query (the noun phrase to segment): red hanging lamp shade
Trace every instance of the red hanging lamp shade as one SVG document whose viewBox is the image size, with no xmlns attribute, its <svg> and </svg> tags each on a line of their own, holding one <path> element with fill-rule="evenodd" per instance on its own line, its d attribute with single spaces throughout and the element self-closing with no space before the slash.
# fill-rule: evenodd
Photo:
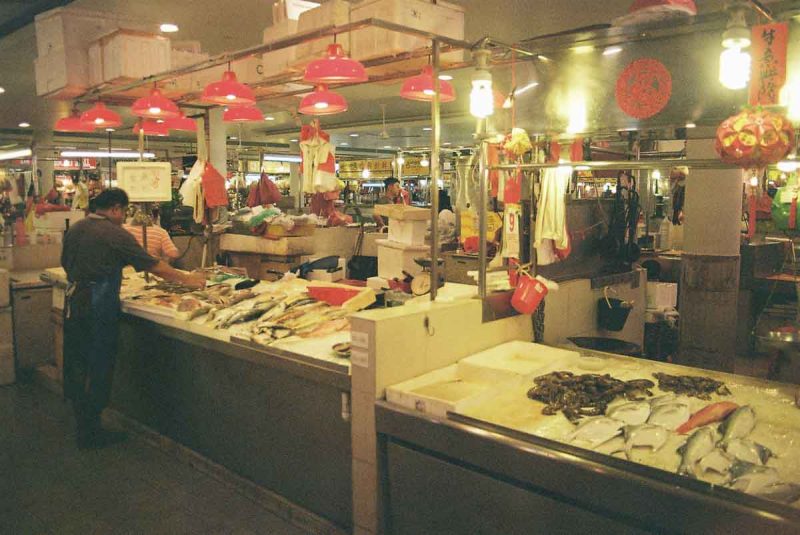
<svg viewBox="0 0 800 535">
<path fill-rule="evenodd" d="M 248 105 L 254 105 L 256 101 L 254 93 L 251 88 L 244 84 L 238 82 L 236 75 L 233 71 L 227 70 L 220 81 L 211 83 L 206 86 L 201 97 L 201 101 L 221 105 L 241 106 Z"/>
<path fill-rule="evenodd" d="M 132 106 L 131 111 L 136 116 L 148 118 L 159 119 L 176 118 L 180 116 L 180 111 L 177 105 L 172 101 L 164 96 L 158 88 L 154 87 L 148 96 L 137 99 Z"/>
<path fill-rule="evenodd" d="M 341 44 L 330 44 L 327 49 L 326 56 L 310 62 L 305 69 L 304 81 L 316 84 L 349 83 L 367 82 L 368 78 L 365 68 L 360 62 L 345 55 L 344 50 Z"/>
<path fill-rule="evenodd" d="M 134 125 L 133 130 L 134 134 L 138 135 L 142 131 L 146 137 L 147 136 L 165 137 L 169 135 L 169 127 L 164 123 L 158 123 L 152 120 L 141 120 Z"/>
<path fill-rule="evenodd" d="M 402 86 L 400 94 L 401 97 L 410 100 L 428 102 L 433 101 L 435 92 L 434 87 L 433 71 L 431 66 L 427 65 L 422 70 L 421 74 L 413 76 L 405 80 Z M 452 84 L 444 80 L 439 80 L 440 103 L 453 102 L 456 98 L 455 92 Z"/>
<path fill-rule="evenodd" d="M 77 110 L 73 110 L 70 116 L 58 119 L 54 126 L 54 130 L 60 132 L 80 132 L 85 133 L 94 131 L 94 125 L 82 122 L 80 115 Z"/>
<path fill-rule="evenodd" d="M 332 91 L 329 91 L 325 85 L 319 85 L 315 90 L 304 97 L 301 102 L 298 110 L 301 114 L 318 116 L 338 114 L 347 111 L 348 107 L 346 99 L 341 95 Z"/>
<path fill-rule="evenodd" d="M 264 115 L 256 106 L 240 106 L 238 107 L 230 107 L 224 112 L 223 119 L 224 122 L 260 122 L 264 121 Z"/>
<path fill-rule="evenodd" d="M 170 130 L 186 131 L 193 132 L 197 132 L 197 126 L 196 121 L 190 118 L 185 117 L 182 112 L 179 117 L 170 119 L 166 119 L 163 124 L 165 126 Z"/>
<path fill-rule="evenodd" d="M 93 129 L 97 127 L 110 128 L 115 128 L 122 125 L 122 120 L 120 115 L 107 107 L 101 102 L 96 102 L 93 107 L 81 114 L 80 121 L 88 126 L 91 125 Z"/>
</svg>

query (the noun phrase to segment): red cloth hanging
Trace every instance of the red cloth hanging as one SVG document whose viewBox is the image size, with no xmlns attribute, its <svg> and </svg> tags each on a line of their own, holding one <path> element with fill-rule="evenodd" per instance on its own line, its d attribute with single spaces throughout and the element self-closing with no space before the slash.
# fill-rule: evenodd
<svg viewBox="0 0 800 535">
<path fill-rule="evenodd" d="M 226 190 L 224 177 L 207 161 L 201 179 L 206 206 L 209 208 L 224 206 L 228 206 L 228 199 Z"/>
<path fill-rule="evenodd" d="M 547 158 L 548 163 L 554 163 L 559 161 L 561 156 L 561 147 L 558 141 L 551 141 L 549 147 L 549 155 L 548 160 Z"/>
<path fill-rule="evenodd" d="M 571 145 L 570 150 L 570 158 L 571 162 L 575 162 L 584 161 L 583 138 L 578 137 L 574 140 Z"/>
<path fill-rule="evenodd" d="M 521 171 L 514 171 L 516 172 L 508 173 L 504 182 L 504 189 L 503 202 L 506 204 L 519 204 L 521 197 L 522 173 Z"/>
<path fill-rule="evenodd" d="M 247 206 L 251 208 L 257 206 L 265 206 L 269 204 L 277 204 L 282 197 L 280 191 L 272 180 L 270 180 L 266 173 L 262 172 L 258 183 L 251 186 L 247 201 Z"/>
</svg>

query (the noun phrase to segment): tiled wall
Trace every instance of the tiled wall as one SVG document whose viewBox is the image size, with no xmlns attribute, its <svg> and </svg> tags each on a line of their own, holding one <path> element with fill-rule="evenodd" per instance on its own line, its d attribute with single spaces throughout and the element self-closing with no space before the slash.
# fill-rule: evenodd
<svg viewBox="0 0 800 535">
<path fill-rule="evenodd" d="M 550 292 L 545 299 L 545 320 L 544 343 L 555 346 L 569 344 L 568 337 L 577 336 L 597 336 L 621 339 L 642 346 L 644 339 L 644 316 L 646 305 L 646 273 L 642 270 L 640 274 L 638 289 L 629 283 L 613 285 L 613 291 L 609 296 L 633 302 L 633 308 L 622 331 L 615 332 L 602 330 L 597 325 L 597 301 L 603 297 L 603 289 L 591 289 L 590 279 L 580 279 L 561 283 L 558 291 Z"/>
<path fill-rule="evenodd" d="M 377 462 L 374 402 L 383 398 L 387 386 L 401 382 L 453 363 L 466 356 L 511 340 L 532 340 L 532 323 L 529 316 L 520 316 L 483 324 L 481 303 L 476 300 L 463 300 L 459 302 L 415 305 L 362 313 L 351 319 L 351 330 L 354 349 L 352 373 L 352 395 L 353 503 L 355 534 L 378 533 L 378 496 L 379 484 Z"/>
</svg>

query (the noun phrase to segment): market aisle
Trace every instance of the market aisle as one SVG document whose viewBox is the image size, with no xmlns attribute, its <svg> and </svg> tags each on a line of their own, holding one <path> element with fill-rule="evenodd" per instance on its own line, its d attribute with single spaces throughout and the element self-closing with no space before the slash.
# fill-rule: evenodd
<svg viewBox="0 0 800 535">
<path fill-rule="evenodd" d="M 124 444 L 100 451 L 81 451 L 76 448 L 69 407 L 55 394 L 32 385 L 0 386 L 0 534 L 156 534 L 254 534 L 301 535 L 305 532 L 270 513 L 230 488 L 134 437 Z"/>
</svg>

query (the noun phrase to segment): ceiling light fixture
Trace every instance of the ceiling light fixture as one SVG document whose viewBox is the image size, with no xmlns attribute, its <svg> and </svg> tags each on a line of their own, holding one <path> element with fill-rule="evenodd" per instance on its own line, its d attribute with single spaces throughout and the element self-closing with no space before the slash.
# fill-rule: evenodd
<svg viewBox="0 0 800 535">
<path fill-rule="evenodd" d="M 440 81 L 449 81 L 453 80 L 453 76 L 452 75 L 444 74 L 440 74 L 438 77 Z"/>
<path fill-rule="evenodd" d="M 425 168 L 429 167 L 430 163 L 431 162 L 427 159 L 428 158 L 423 156 L 421 160 L 420 161 L 420 165 Z"/>
<path fill-rule="evenodd" d="M 274 121 L 275 119 L 275 117 L 271 116 L 265 116 L 265 121 Z"/>
<path fill-rule="evenodd" d="M 339 145 L 342 146 L 349 146 L 349 143 L 345 142 L 340 142 Z"/>
<path fill-rule="evenodd" d="M 733 90 L 738 90 L 746 88 L 749 82 L 752 58 L 749 53 L 738 48 L 725 48 L 720 56 L 720 70 L 719 79 L 722 85 L 727 88 Z"/>
<path fill-rule="evenodd" d="M 160 31 L 164 33 L 174 33 L 179 31 L 179 27 L 175 24 L 171 23 L 162 23 L 160 26 Z"/>
<path fill-rule="evenodd" d="M 723 34 L 722 47 L 730 49 L 736 48 L 740 49 L 749 47 L 751 43 L 750 29 L 747 24 L 746 17 L 747 2 L 742 0 L 736 0 L 730 3 L 729 10 L 729 18 L 726 30 Z"/>
<path fill-rule="evenodd" d="M 347 111 L 348 107 L 346 99 L 340 94 L 328 90 L 326 85 L 321 84 L 312 92 L 306 95 L 302 100 L 299 107 L 298 112 L 305 115 L 313 115 L 317 116 L 338 114 Z"/>
<path fill-rule="evenodd" d="M 133 133 L 139 136 L 140 130 L 145 136 L 166 137 L 169 135 L 169 128 L 164 124 L 157 123 L 152 120 L 140 120 L 133 128 Z"/>
<path fill-rule="evenodd" d="M 291 163 L 301 163 L 302 159 L 300 156 L 294 155 L 270 154 L 266 154 L 263 157 L 264 162 L 265 161 L 286 162 Z"/>
<path fill-rule="evenodd" d="M 359 134 L 357 133 L 353 133 L 349 134 L 349 137 L 354 138 L 358 138 L 359 136 Z"/>
<path fill-rule="evenodd" d="M 81 114 L 80 121 L 88 125 L 110 128 L 116 128 L 122 125 L 122 120 L 120 115 L 112 110 L 106 107 L 104 103 L 97 101 L 93 107 Z"/>
<path fill-rule="evenodd" d="M 171 119 L 167 119 L 164 123 L 168 129 L 173 130 L 182 131 L 197 132 L 197 126 L 196 121 L 192 119 L 187 117 L 182 113 L 179 117 Z"/>
<path fill-rule="evenodd" d="M 363 168 L 361 175 L 363 179 L 368 179 L 371 175 L 371 173 L 369 169 L 365 167 L 366 168 Z"/>
<path fill-rule="evenodd" d="M 165 97 L 157 87 L 153 87 L 148 96 L 137 99 L 133 104 L 130 111 L 135 115 L 139 117 L 157 119 L 176 118 L 180 116 L 180 111 L 177 105 L 171 100 Z"/>
<path fill-rule="evenodd" d="M 604 56 L 609 56 L 618 54 L 622 52 L 623 48 L 619 46 L 610 46 L 605 49 L 602 54 Z"/>
<path fill-rule="evenodd" d="M 1 87 L 0 88 L 0 94 L 6 93 L 5 92 L 5 88 Z"/>
<path fill-rule="evenodd" d="M 220 105 L 255 105 L 256 101 L 254 93 L 250 87 L 238 81 L 235 73 L 229 69 L 223 75 L 221 80 L 217 82 L 212 82 L 205 87 L 200 100 L 204 102 Z"/>
<path fill-rule="evenodd" d="M 29 148 L 16 150 L 0 152 L 0 161 L 10 160 L 24 158 L 32 156 L 32 150 Z"/>
<path fill-rule="evenodd" d="M 112 151 L 61 151 L 60 156 L 64 158 L 101 158 L 124 159 L 137 159 L 140 157 L 140 153 L 136 151 L 120 151 L 116 152 Z M 146 152 L 141 155 L 146 159 L 151 159 L 155 158 L 155 154 L 151 152 Z"/>
<path fill-rule="evenodd" d="M 77 132 L 86 133 L 94 131 L 94 126 L 81 121 L 80 114 L 77 109 L 73 109 L 70 116 L 61 118 L 57 120 L 54 127 L 54 131 L 61 132 Z"/>
<path fill-rule="evenodd" d="M 401 87 L 400 96 L 405 99 L 424 102 L 432 102 L 435 94 L 433 75 L 433 70 L 430 65 L 426 65 L 419 74 L 406 79 Z M 445 103 L 453 102 L 456 98 L 455 90 L 451 84 L 439 76 L 439 98 L 440 102 Z"/>
<path fill-rule="evenodd" d="M 697 125 L 696 124 L 692 122 L 688 122 L 687 124 L 686 122 L 685 128 L 690 129 L 696 128 Z"/>
<path fill-rule="evenodd" d="M 347 56 L 341 44 L 335 43 L 328 45 L 325 57 L 310 62 L 305 69 L 304 81 L 314 84 L 353 83 L 367 82 L 368 78 L 365 68 L 360 62 Z"/>
<path fill-rule="evenodd" d="M 494 98 L 492 86 L 492 76 L 489 70 L 489 60 L 491 55 L 491 51 L 484 49 L 478 49 L 473 52 L 476 63 L 476 69 L 472 76 L 472 90 L 470 94 L 470 113 L 475 117 L 481 119 L 491 116 L 494 112 Z"/>
<path fill-rule="evenodd" d="M 21 128 L 28 128 L 31 126 L 30 123 L 26 122 L 21 122 L 17 125 Z"/>
<path fill-rule="evenodd" d="M 261 111 L 255 106 L 241 106 L 239 107 L 231 107 L 226 111 L 224 112 L 223 119 L 224 122 L 260 122 L 264 120 L 264 117 Z"/>
</svg>

